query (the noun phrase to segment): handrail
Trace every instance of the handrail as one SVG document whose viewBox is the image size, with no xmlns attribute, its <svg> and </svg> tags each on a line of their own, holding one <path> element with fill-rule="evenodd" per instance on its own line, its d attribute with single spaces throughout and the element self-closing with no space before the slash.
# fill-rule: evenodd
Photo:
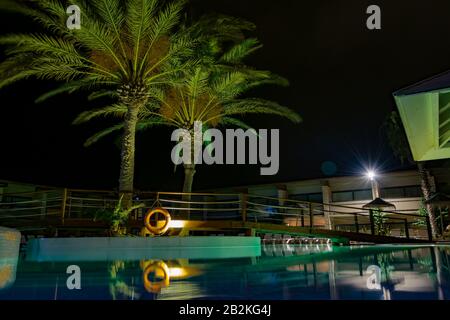
<svg viewBox="0 0 450 320">
<path fill-rule="evenodd" d="M 199 196 L 203 195 L 220 196 L 239 196 L 242 194 L 236 193 L 202 193 L 188 192 L 182 193 L 184 192 L 157 192 L 157 195 L 182 195 L 180 196 L 186 195 L 190 195 Z"/>
<path fill-rule="evenodd" d="M 280 202 L 284 201 L 285 202 L 290 202 L 306 204 L 310 204 L 319 206 L 327 206 L 334 207 L 351 209 L 356 210 L 364 210 L 369 211 L 368 209 L 360 208 L 359 207 L 347 206 L 340 205 L 333 203 L 328 203 L 322 202 L 324 203 L 310 202 L 293 199 L 285 198 L 279 198 L 264 196 L 256 195 L 252 194 L 248 194 L 249 197 L 254 197 L 272 200 Z M 387 213 L 403 215 L 405 214 L 398 212 L 386 210 L 381 210 L 382 212 Z M 423 217 L 421 215 L 408 214 L 408 216 L 412 216 Z"/>
<path fill-rule="evenodd" d="M 247 204 L 251 204 L 253 205 L 269 207 L 274 208 L 278 208 L 292 210 L 300 210 L 303 208 L 295 207 L 290 207 L 282 206 L 272 205 L 268 204 L 258 203 L 247 201 Z"/>
<path fill-rule="evenodd" d="M 90 201 L 101 201 L 118 202 L 118 199 L 103 199 L 89 198 L 85 198 L 69 196 L 68 195 L 67 199 L 77 200 Z"/>
<path fill-rule="evenodd" d="M 40 190 L 21 192 L 4 192 L 0 194 L 0 195 L 5 196 L 17 195 L 36 194 L 44 193 L 53 192 L 57 193 L 61 191 L 62 193 L 63 188 L 59 189 L 60 188 L 50 188 L 47 190 Z"/>
<path fill-rule="evenodd" d="M 130 219 L 141 219 L 145 209 L 160 206 L 173 211 L 174 215 L 181 214 L 189 220 L 193 219 L 208 220 L 227 219 L 240 220 L 244 222 L 253 220 L 274 223 L 308 227 L 311 233 L 314 229 L 334 227 L 338 228 L 349 227 L 356 228 L 356 232 L 360 232 L 360 227 L 367 231 L 364 226 L 371 225 L 371 233 L 375 235 L 373 210 L 330 203 L 318 203 L 286 198 L 278 198 L 253 194 L 233 193 L 202 193 L 162 192 L 146 193 L 151 198 L 134 200 L 135 203 L 144 203 L 143 210 L 136 210 Z M 0 214 L 1 219 L 18 219 L 26 217 L 42 217 L 60 214 L 54 212 L 56 207 L 61 209 L 61 222 L 71 219 L 92 219 L 98 210 L 111 210 L 114 204 L 118 202 L 117 192 L 111 191 L 67 189 L 67 193 L 63 193 L 63 197 L 59 196 L 55 197 L 12 202 L 0 203 L 0 213 L 11 213 L 6 215 Z M 418 214 L 380 210 L 385 215 L 382 222 L 391 225 L 404 225 L 405 230 L 409 230 L 409 225 L 413 223 L 426 218 Z M 45 190 L 32 193 L 47 194 L 58 193 L 54 190 Z M 13 212 L 23 213 L 16 216 Z M 30 207 L 33 203 L 37 206 Z M 409 233 L 405 232 L 408 238 Z"/>
<path fill-rule="evenodd" d="M 15 219 L 25 217 L 42 216 L 44 216 L 43 214 L 31 214 L 27 215 L 22 215 L 6 216 L 0 215 L 0 219 L 5 218 L 13 218 Z M 59 215 L 59 213 L 47 213 L 46 212 L 45 217 L 47 215 Z"/>
<path fill-rule="evenodd" d="M 44 201 L 48 202 L 53 201 L 59 200 L 57 201 L 59 201 L 63 198 L 57 197 L 59 198 L 53 198 L 41 199 L 31 200 L 15 202 L 0 202 L 0 206 L 3 205 L 14 205 L 30 203 L 34 203 L 38 202 L 41 203 Z"/>
<path fill-rule="evenodd" d="M 179 200 L 165 199 L 161 199 L 160 197 L 159 201 L 166 202 L 180 203 L 191 204 L 230 204 L 241 203 L 241 201 L 237 200 L 233 200 L 227 201 L 229 200 L 221 201 L 214 201 L 210 202 L 202 201 L 187 201 Z"/>
<path fill-rule="evenodd" d="M 363 208 L 333 203 L 326 203 L 312 202 L 286 198 L 273 197 L 255 194 L 246 194 L 250 198 L 257 198 L 271 200 L 279 202 L 284 202 L 307 205 L 325 206 L 358 210 L 368 210 Z M 197 192 L 191 192 L 187 193 L 179 192 L 168 192 L 164 191 L 150 192 L 139 192 L 138 190 L 137 194 L 155 194 L 158 200 L 160 195 L 173 195 L 184 196 L 188 195 L 193 196 L 232 196 L 239 197 L 241 193 L 219 193 Z M 112 190 L 97 190 L 75 189 L 67 189 L 68 193 L 72 192 L 95 193 L 118 194 L 118 191 Z M 35 194 L 53 192 L 62 192 L 64 189 L 50 189 L 48 190 L 42 190 L 30 192 L 18 193 L 3 193 L 2 196 L 16 195 Z M 404 215 L 404 213 L 388 210 L 381 210 L 382 212 L 391 214 Z M 74 199 L 79 199 L 88 200 L 88 198 L 73 197 L 68 196 Z M 92 199 L 91 200 L 107 200 L 116 201 L 112 199 Z M 413 216 L 422 217 L 419 215 L 410 213 L 409 216 Z M 404 211 L 413 211 L 411 210 L 405 209 Z M 257 204 L 261 206 L 265 204 Z M 284 207 L 290 209 L 292 207 Z"/>
<path fill-rule="evenodd" d="M 206 210 L 205 208 L 189 207 L 174 207 L 162 206 L 162 208 L 167 209 L 184 211 L 204 211 Z M 226 211 L 239 210 L 242 208 L 238 207 L 236 208 L 208 208 L 206 209 L 210 211 Z"/>
</svg>

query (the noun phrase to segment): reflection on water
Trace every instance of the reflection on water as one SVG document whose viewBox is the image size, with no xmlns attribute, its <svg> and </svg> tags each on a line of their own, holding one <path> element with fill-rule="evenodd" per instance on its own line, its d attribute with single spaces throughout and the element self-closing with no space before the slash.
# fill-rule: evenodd
<svg viewBox="0 0 450 320">
<path fill-rule="evenodd" d="M 19 254 L 19 250 L 21 235 L 18 231 L 12 229 L 0 227 L 0 290 L 8 288 L 14 284 L 16 277 L 16 271 L 18 263 Z"/>
<path fill-rule="evenodd" d="M 16 281 L 12 287 L 0 290 L 0 299 L 184 299 L 379 299 L 383 300 L 398 299 L 450 299 L 450 279 L 449 264 L 450 246 L 379 246 L 335 247 L 328 245 L 278 245 L 268 244 L 262 246 L 262 255 L 258 257 L 227 259 L 177 259 L 128 261 L 43 262 L 19 261 Z M 68 290 L 66 286 L 66 269 L 69 264 L 78 264 L 82 271 L 81 280 L 82 290 Z"/>
<path fill-rule="evenodd" d="M 285 243 L 283 244 L 263 244 L 262 249 L 266 256 L 287 256 L 309 254 L 317 253 L 332 252 L 332 244 L 314 244 L 296 245 Z"/>
</svg>

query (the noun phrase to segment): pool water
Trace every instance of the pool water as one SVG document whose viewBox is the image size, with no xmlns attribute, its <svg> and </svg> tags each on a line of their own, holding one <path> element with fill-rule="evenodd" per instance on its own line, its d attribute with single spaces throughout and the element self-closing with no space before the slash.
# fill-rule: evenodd
<svg viewBox="0 0 450 320">
<path fill-rule="evenodd" d="M 261 245 L 261 254 L 253 257 L 202 259 L 177 259 L 175 255 L 172 259 L 96 261 L 30 261 L 23 251 L 14 265 L 0 269 L 0 300 L 20 299 L 61 300 L 71 299 L 90 300 L 107 300 L 206 299 L 239 299 L 302 300 L 357 299 L 382 300 L 415 299 L 450 299 L 450 246 L 406 246 L 392 245 L 343 247 L 324 245 Z M 68 284 L 73 287 L 79 279 L 80 289 L 69 289 Z M 79 267 L 79 278 L 73 278 L 78 275 L 69 266 Z"/>
</svg>

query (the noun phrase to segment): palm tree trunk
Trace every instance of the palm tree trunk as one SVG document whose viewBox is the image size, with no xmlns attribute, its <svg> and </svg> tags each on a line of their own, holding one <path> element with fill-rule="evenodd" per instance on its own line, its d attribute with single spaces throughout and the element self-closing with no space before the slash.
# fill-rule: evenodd
<svg viewBox="0 0 450 320">
<path fill-rule="evenodd" d="M 138 119 L 138 112 L 139 108 L 136 106 L 129 106 L 128 111 L 125 117 L 124 126 L 124 130 L 121 149 L 121 162 L 119 182 L 119 192 L 122 199 L 122 203 L 125 208 L 131 208 L 132 202 L 134 175 L 135 151 L 135 141 L 136 127 Z"/>
<path fill-rule="evenodd" d="M 186 209 L 183 214 L 184 218 L 185 219 L 189 220 L 191 216 L 190 205 L 193 180 L 195 172 L 195 164 L 184 164 L 185 175 L 183 187 L 183 191 L 182 200 L 186 202 L 184 205 L 185 205 Z"/>
<path fill-rule="evenodd" d="M 184 180 L 183 189 L 183 193 L 191 193 L 192 191 L 192 187 L 194 175 L 196 171 L 195 170 L 195 164 L 184 164 L 185 177 Z"/>
<path fill-rule="evenodd" d="M 421 180 L 421 188 L 425 201 L 429 199 L 432 194 L 431 186 L 430 181 L 430 176 L 429 172 L 425 167 L 423 162 L 417 162 L 418 169 Z M 425 204 L 428 216 L 430 221 L 431 229 L 434 238 L 438 236 L 438 231 L 437 227 L 434 213 L 433 208 L 431 204 Z"/>
<path fill-rule="evenodd" d="M 184 164 L 185 177 L 183 187 L 183 193 L 191 193 L 192 191 L 192 187 L 194 175 L 196 171 L 195 170 L 195 136 L 194 132 L 191 132 L 191 148 L 190 153 L 191 163 L 189 164 Z M 190 195 L 185 195 L 183 196 L 190 200 Z"/>
</svg>

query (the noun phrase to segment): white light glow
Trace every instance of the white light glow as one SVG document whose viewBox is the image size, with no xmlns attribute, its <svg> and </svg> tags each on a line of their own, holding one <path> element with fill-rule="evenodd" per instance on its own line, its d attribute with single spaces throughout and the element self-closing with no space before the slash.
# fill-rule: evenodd
<svg viewBox="0 0 450 320">
<path fill-rule="evenodd" d="M 376 175 L 374 171 L 372 170 L 368 170 L 366 174 L 369 179 L 372 180 L 374 179 Z"/>
<path fill-rule="evenodd" d="M 171 220 L 169 226 L 169 228 L 183 228 L 185 224 L 185 221 L 183 220 Z"/>
<path fill-rule="evenodd" d="M 186 275 L 186 273 L 184 269 L 183 268 L 173 267 L 174 268 L 169 268 L 169 273 L 170 277 L 181 277 Z"/>
</svg>

